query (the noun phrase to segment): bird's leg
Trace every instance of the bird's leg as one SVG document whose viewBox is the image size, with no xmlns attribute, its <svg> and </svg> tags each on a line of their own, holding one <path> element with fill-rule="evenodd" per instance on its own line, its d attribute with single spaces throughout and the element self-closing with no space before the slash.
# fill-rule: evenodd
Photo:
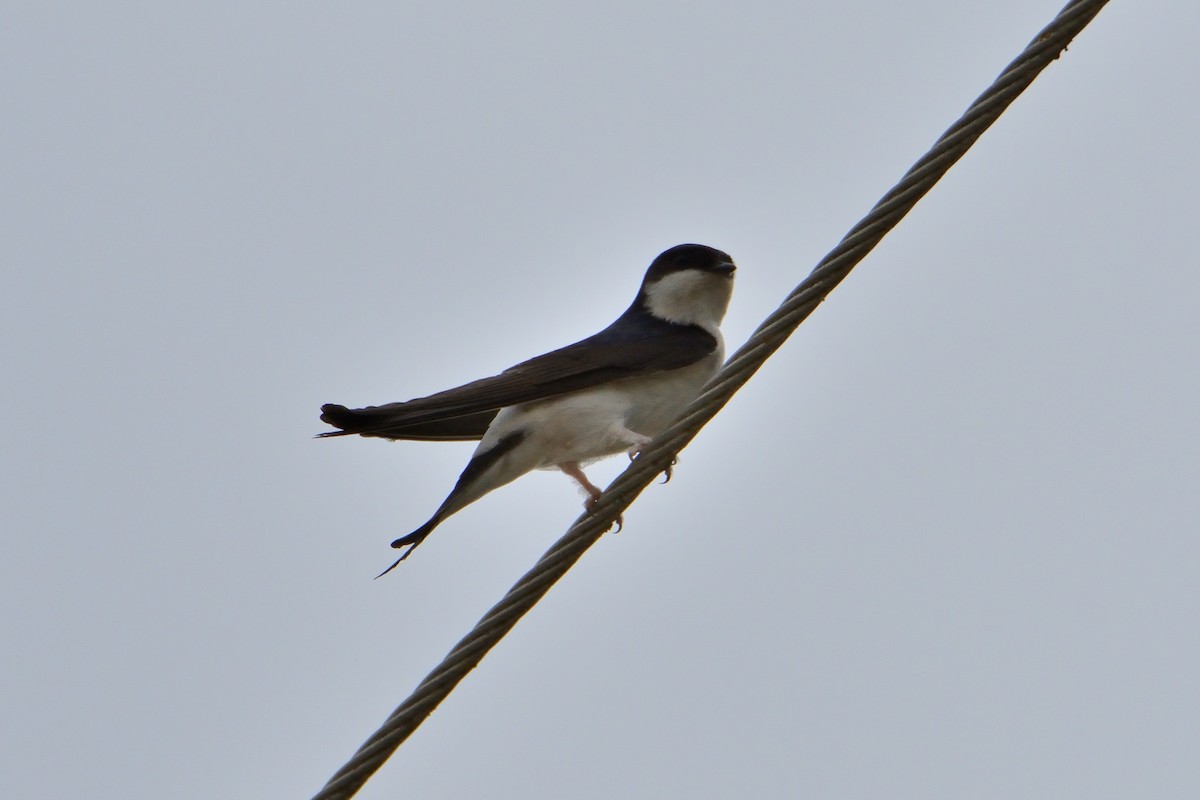
<svg viewBox="0 0 1200 800">
<path fill-rule="evenodd" d="M 558 468 L 565 474 L 576 482 L 590 498 L 584 504 L 585 509 L 589 514 L 593 513 L 596 505 L 602 493 L 601 489 L 590 482 L 578 462 L 566 462 L 558 464 Z M 619 531 L 623 526 L 622 516 L 618 515 L 615 520 Z"/>
<path fill-rule="evenodd" d="M 590 498 L 587 505 L 592 506 L 597 502 L 602 493 L 601 489 L 590 482 L 586 475 L 583 471 L 578 462 L 565 462 L 558 465 L 559 469 L 569 477 L 576 481 L 581 488 L 588 494 Z"/>
</svg>

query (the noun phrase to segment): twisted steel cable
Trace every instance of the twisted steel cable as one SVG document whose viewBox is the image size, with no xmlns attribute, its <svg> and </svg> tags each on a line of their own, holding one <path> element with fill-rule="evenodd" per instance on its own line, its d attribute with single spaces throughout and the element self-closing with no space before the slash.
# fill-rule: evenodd
<svg viewBox="0 0 1200 800">
<path fill-rule="evenodd" d="M 1106 4 L 1108 0 L 1076 0 L 1068 4 L 958 120 L 816 267 L 740 348 L 676 422 L 656 438 L 604 492 L 590 515 L 581 516 L 573 525 L 448 654 L 341 769 L 326 784 L 313 800 L 344 800 L 352 796 L 453 689 L 570 568 L 707 423 L 847 275 L 961 157 L 1014 100 L 1070 43 Z"/>
</svg>

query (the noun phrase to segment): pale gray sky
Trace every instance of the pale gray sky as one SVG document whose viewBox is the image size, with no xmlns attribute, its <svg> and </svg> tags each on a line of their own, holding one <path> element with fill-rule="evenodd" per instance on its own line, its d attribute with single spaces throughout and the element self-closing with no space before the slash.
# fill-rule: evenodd
<svg viewBox="0 0 1200 800">
<path fill-rule="evenodd" d="M 3 798 L 298 798 L 312 795 L 417 682 L 577 516 L 581 497 L 561 474 L 535 473 L 460 512 L 386 580 L 390 540 L 424 521 L 454 483 L 471 446 L 314 439 L 319 404 L 403 400 L 478 377 L 594 332 L 626 307 L 649 260 L 668 245 L 695 240 L 729 251 L 741 266 L 725 335 L 734 348 L 1057 11 L 1063 0 L 691 4 L 641 0 L 582 9 L 571 4 L 10 3 L 0 34 L 4 418 L 0 788 Z M 359 797 L 1193 798 L 1200 794 L 1199 444 L 1200 278 L 1193 235 L 1200 177 L 1196 3 L 1116 0 L 687 450 L 671 484 L 654 487 L 428 721 Z M 616 458 L 591 470 L 603 485 L 623 466 Z"/>
</svg>

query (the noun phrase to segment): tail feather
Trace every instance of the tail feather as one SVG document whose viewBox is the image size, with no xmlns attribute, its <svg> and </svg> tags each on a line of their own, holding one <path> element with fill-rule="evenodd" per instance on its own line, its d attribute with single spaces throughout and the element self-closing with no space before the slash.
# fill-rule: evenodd
<svg viewBox="0 0 1200 800">
<path fill-rule="evenodd" d="M 438 525 L 443 520 L 440 512 L 426 523 L 411 533 L 392 542 L 391 547 L 398 549 L 407 547 L 408 549 L 386 569 L 376 577 L 381 577 L 391 571 L 410 555 Z"/>
</svg>

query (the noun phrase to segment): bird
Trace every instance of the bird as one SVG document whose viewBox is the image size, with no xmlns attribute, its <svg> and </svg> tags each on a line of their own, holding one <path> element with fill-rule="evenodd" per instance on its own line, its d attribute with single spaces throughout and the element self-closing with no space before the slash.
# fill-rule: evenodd
<svg viewBox="0 0 1200 800">
<path fill-rule="evenodd" d="M 587 495 L 584 508 L 590 513 L 602 492 L 584 474 L 583 465 L 625 451 L 633 460 L 698 394 L 724 361 L 724 345 L 720 327 L 731 299 L 735 264 L 727 253 L 701 244 L 679 244 L 657 255 L 646 271 L 634 301 L 612 324 L 590 337 L 520 363 L 496 375 L 421 398 L 362 408 L 323 404 L 320 419 L 338 430 L 321 433 L 318 438 L 354 435 L 395 440 L 480 441 L 449 495 L 426 522 L 390 545 L 405 551 L 380 577 L 399 565 L 447 518 L 488 493 L 535 469 L 558 469 L 576 482 Z"/>
</svg>

